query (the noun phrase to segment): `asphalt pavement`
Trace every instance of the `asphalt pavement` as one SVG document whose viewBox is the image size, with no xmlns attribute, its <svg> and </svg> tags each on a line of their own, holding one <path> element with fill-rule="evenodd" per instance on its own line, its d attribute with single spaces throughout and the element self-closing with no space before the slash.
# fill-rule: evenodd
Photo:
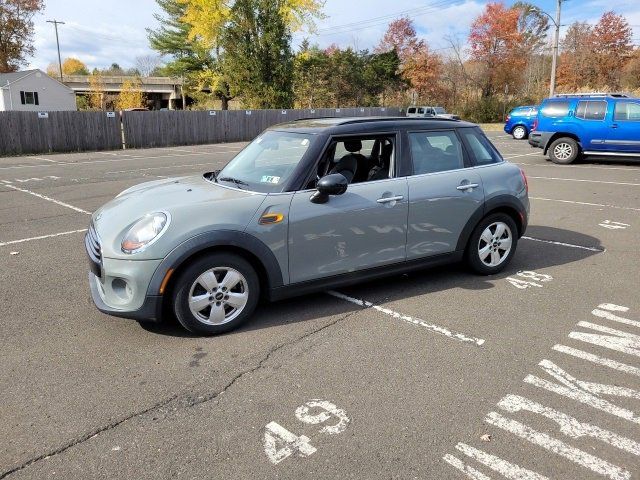
<svg viewBox="0 0 640 480">
<path fill-rule="evenodd" d="M 532 217 L 512 263 L 502 274 L 479 278 L 458 265 L 391 277 L 362 285 L 260 306 L 253 320 L 238 331 L 211 339 L 190 335 L 172 323 L 152 326 L 101 315 L 90 302 L 83 238 L 91 212 L 129 186 L 159 178 L 200 173 L 222 167 L 244 145 L 234 144 L 0 158 L 0 478 L 20 479 L 169 478 L 208 479 L 462 479 L 640 479 L 640 164 L 612 159 L 588 159 L 570 166 L 554 165 L 524 142 L 493 131 L 489 135 L 505 158 L 523 167 L 529 177 Z"/>
</svg>

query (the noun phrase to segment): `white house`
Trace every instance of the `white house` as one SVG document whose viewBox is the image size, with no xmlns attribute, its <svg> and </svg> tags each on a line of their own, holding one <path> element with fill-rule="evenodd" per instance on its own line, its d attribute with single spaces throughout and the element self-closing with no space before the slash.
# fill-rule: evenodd
<svg viewBox="0 0 640 480">
<path fill-rule="evenodd" d="M 40 70 L 33 70 L 11 73 L 0 73 L 0 111 L 73 111 L 77 110 L 75 94 L 73 90 Z"/>
</svg>

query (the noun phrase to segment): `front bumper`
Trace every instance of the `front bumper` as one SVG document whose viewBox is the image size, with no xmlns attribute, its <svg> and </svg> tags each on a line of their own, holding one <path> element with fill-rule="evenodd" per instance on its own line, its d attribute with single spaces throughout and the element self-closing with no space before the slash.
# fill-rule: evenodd
<svg viewBox="0 0 640 480">
<path fill-rule="evenodd" d="M 126 310 L 114 308 L 106 304 L 101 293 L 99 284 L 101 280 L 89 271 L 89 282 L 92 299 L 97 309 L 101 312 L 112 316 L 143 321 L 160 321 L 162 317 L 162 296 L 146 296 L 142 304 L 138 309 L 132 310 Z"/>
<path fill-rule="evenodd" d="M 162 260 L 134 261 L 102 258 L 100 271 L 96 272 L 94 266 L 89 273 L 89 281 L 93 302 L 101 312 L 114 316 L 139 320 L 161 320 L 162 297 L 155 292 L 149 292 L 149 286 L 154 273 Z"/>
</svg>

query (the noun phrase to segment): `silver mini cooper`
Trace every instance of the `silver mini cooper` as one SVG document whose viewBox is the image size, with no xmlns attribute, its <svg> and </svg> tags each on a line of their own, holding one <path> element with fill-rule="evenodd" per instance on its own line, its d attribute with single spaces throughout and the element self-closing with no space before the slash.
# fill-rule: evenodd
<svg viewBox="0 0 640 480">
<path fill-rule="evenodd" d="M 463 260 L 479 274 L 495 274 L 504 268 L 515 254 L 517 243 L 527 227 L 529 208 L 527 178 L 518 167 L 505 161 L 476 125 L 455 120 L 391 118 L 334 118 L 297 121 L 268 128 L 220 171 L 194 176 L 153 181 L 129 188 L 94 213 L 85 241 L 90 263 L 89 282 L 94 303 L 103 313 L 145 321 L 157 321 L 171 314 L 188 330 L 203 334 L 217 334 L 236 328 L 252 315 L 261 298 L 274 300 L 350 284 L 385 275 Z"/>
</svg>

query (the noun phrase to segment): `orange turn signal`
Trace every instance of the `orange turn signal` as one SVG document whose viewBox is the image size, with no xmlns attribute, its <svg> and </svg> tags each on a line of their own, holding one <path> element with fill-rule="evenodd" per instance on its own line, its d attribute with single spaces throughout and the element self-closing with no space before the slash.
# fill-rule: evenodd
<svg viewBox="0 0 640 480">
<path fill-rule="evenodd" d="M 280 213 L 266 213 L 261 216 L 259 220 L 259 224 L 264 225 L 271 225 L 279 223 L 283 221 L 284 219 L 284 215 Z"/>
<path fill-rule="evenodd" d="M 160 287 L 159 292 L 160 295 L 164 294 L 164 292 L 171 276 L 174 271 L 174 269 L 169 269 L 165 275 Z"/>
</svg>

